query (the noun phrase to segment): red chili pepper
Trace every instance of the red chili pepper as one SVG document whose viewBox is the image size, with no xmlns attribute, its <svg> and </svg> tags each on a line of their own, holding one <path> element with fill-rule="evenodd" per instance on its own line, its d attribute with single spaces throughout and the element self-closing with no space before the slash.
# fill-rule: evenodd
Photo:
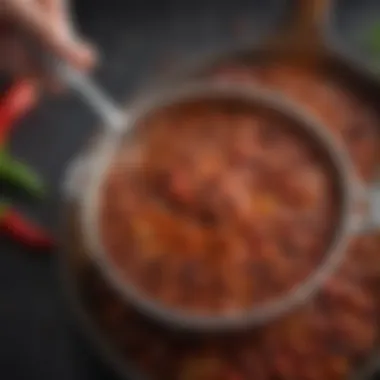
<svg viewBox="0 0 380 380">
<path fill-rule="evenodd" d="M 54 243 L 50 236 L 40 227 L 25 218 L 12 208 L 6 205 L 2 205 L 0 208 L 0 228 L 10 237 L 32 248 L 49 249 L 53 247 Z"/>
<path fill-rule="evenodd" d="M 4 144 L 7 139 L 16 119 L 20 117 L 32 108 L 37 103 L 37 87 L 35 83 L 31 81 L 25 80 L 17 83 L 10 89 L 2 100 L 0 100 L 0 146 Z"/>
</svg>

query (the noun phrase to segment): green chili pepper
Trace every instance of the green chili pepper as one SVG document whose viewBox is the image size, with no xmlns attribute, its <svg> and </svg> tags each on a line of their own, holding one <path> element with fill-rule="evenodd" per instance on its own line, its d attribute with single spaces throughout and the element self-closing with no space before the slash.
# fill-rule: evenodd
<svg viewBox="0 0 380 380">
<path fill-rule="evenodd" d="M 45 188 L 44 183 L 39 175 L 21 162 L 14 159 L 3 149 L 0 153 L 0 180 L 9 182 L 13 186 L 19 187 L 24 190 L 30 195 L 34 197 L 43 197 L 45 193 Z"/>
</svg>

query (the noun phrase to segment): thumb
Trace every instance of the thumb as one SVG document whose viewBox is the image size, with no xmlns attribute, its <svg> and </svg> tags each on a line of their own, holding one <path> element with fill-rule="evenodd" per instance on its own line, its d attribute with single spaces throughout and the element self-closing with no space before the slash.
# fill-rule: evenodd
<svg viewBox="0 0 380 380">
<path fill-rule="evenodd" d="M 43 46 L 62 59 L 71 63 L 80 69 L 88 69 L 92 67 L 95 61 L 95 54 L 93 49 L 88 45 L 77 40 L 72 37 L 71 33 L 67 33 L 69 28 L 64 28 L 61 23 L 54 22 L 39 4 L 33 1 L 23 0 L 10 0 L 6 10 L 13 19 L 17 22 L 20 27 L 37 38 L 37 39 Z"/>
</svg>

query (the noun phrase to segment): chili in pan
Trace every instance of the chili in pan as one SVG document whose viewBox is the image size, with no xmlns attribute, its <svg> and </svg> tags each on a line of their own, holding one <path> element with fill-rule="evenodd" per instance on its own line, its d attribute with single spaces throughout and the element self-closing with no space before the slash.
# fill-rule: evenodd
<svg viewBox="0 0 380 380">
<path fill-rule="evenodd" d="M 282 295 L 307 277 L 320 262 L 329 245 L 337 218 L 339 204 L 327 160 L 308 138 L 293 125 L 270 112 L 242 105 L 207 102 L 195 102 L 166 108 L 151 115 L 142 123 L 133 142 L 124 145 L 109 172 L 104 186 L 101 217 L 104 243 L 109 257 L 120 273 L 147 296 L 167 306 L 202 315 L 222 315 L 244 311 L 260 303 Z"/>
</svg>

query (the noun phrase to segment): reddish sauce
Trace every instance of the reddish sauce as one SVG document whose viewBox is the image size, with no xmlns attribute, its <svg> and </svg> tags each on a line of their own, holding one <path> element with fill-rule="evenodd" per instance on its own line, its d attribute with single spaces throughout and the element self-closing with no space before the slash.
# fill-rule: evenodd
<svg viewBox="0 0 380 380">
<path fill-rule="evenodd" d="M 313 379 L 346 380 L 348 376 L 370 353 L 377 341 L 380 312 L 378 297 L 378 288 L 380 281 L 380 258 L 377 254 L 380 238 L 375 236 L 366 236 L 356 240 L 350 249 L 344 266 L 322 290 L 318 297 L 296 312 L 259 329 L 253 329 L 227 336 L 185 335 L 168 331 L 157 326 L 135 313 L 134 309 L 122 302 L 118 296 L 99 278 L 97 273 L 91 270 L 84 277 L 83 297 L 85 302 L 102 331 L 122 356 L 126 362 L 131 363 L 150 379 L 165 380 L 250 380 L 254 379 L 267 380 L 308 380 Z"/>
<path fill-rule="evenodd" d="M 154 380 L 319 380 L 344 380 L 368 358 L 378 344 L 380 312 L 379 294 L 380 284 L 380 236 L 375 234 L 356 238 L 348 251 L 341 270 L 325 285 L 319 295 L 302 308 L 294 313 L 257 330 L 251 330 L 225 337 L 213 336 L 184 336 L 159 328 L 137 314 L 131 306 L 124 303 L 104 282 L 95 270 L 91 270 L 84 276 L 81 288 L 83 300 L 98 326 L 126 362 L 133 365 L 143 374 Z M 379 143 L 378 136 L 379 121 L 370 107 L 360 98 L 355 96 L 341 83 L 322 73 L 285 64 L 273 66 L 266 63 L 264 67 L 253 66 L 248 68 L 236 66 L 221 69 L 218 74 L 220 79 L 240 78 L 255 83 L 259 80 L 291 97 L 325 121 L 326 125 L 338 135 L 346 145 L 356 167 L 362 177 L 368 179 L 374 171 Z M 118 181 L 122 183 L 131 179 L 120 173 Z M 333 99 L 320 95 L 327 92 Z M 132 199 L 136 199 L 133 193 L 128 193 Z M 113 173 L 118 172 L 115 166 Z"/>
<path fill-rule="evenodd" d="M 337 202 L 331 166 L 322 153 L 300 128 L 276 114 L 232 101 L 225 102 L 205 101 L 173 106 L 150 115 L 141 126 L 133 142 L 124 144 L 107 175 L 103 191 L 101 222 L 104 245 L 111 261 L 124 278 L 147 296 L 167 306 L 200 314 L 224 314 L 245 310 L 259 303 L 281 295 L 303 280 L 313 271 L 326 252 L 337 222 Z"/>
</svg>

